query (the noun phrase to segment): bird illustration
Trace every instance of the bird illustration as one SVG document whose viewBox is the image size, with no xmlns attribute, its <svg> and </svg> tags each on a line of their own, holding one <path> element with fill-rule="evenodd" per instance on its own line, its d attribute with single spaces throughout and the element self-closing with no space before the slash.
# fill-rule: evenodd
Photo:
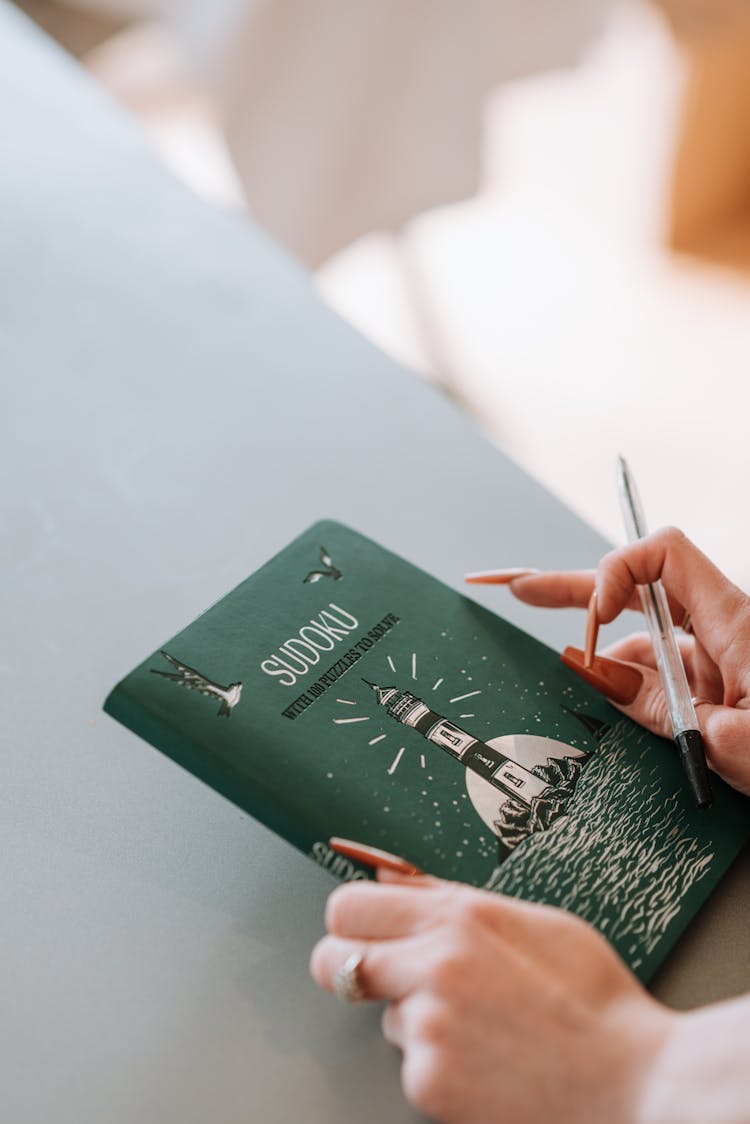
<svg viewBox="0 0 750 1124">
<path fill-rule="evenodd" d="M 176 669 L 176 673 L 151 668 L 150 671 L 179 685 L 222 701 L 218 711 L 218 716 L 230 717 L 232 709 L 239 703 L 242 689 L 242 682 L 237 682 L 225 687 L 212 681 L 193 668 L 177 660 L 166 651 L 162 649 L 159 653 Z"/>
<path fill-rule="evenodd" d="M 329 554 L 324 546 L 320 546 L 320 559 L 325 568 L 324 570 L 313 570 L 303 579 L 303 583 L 313 583 L 318 581 L 325 577 L 331 578 L 336 581 L 342 578 L 342 572 L 335 567 Z"/>
</svg>

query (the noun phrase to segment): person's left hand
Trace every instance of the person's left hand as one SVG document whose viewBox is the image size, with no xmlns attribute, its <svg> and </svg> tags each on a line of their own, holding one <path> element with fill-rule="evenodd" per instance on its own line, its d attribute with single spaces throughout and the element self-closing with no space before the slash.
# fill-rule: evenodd
<svg viewBox="0 0 750 1124">
<path fill-rule="evenodd" d="M 332 991 L 337 970 L 354 951 L 366 951 L 359 976 L 369 998 L 388 1000 L 383 1016 L 383 1035 L 403 1051 L 402 1084 L 407 1099 L 419 1110 L 446 1124 L 532 1123 L 583 1124 L 600 1120 L 612 1124 L 639 1119 L 637 1105 L 654 1060 L 679 1017 L 649 997 L 594 928 L 561 911 L 430 878 L 388 880 L 390 884 L 357 882 L 335 889 L 325 911 L 329 934 L 316 945 L 311 958 L 311 974 L 322 987 Z"/>
</svg>

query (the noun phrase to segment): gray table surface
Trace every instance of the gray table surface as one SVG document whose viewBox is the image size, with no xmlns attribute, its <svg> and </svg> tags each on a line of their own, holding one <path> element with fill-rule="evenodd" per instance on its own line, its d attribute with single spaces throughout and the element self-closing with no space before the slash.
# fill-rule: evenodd
<svg viewBox="0 0 750 1124">
<path fill-rule="evenodd" d="M 398 1056 L 379 1039 L 377 1011 L 344 1009 L 314 987 L 306 973 L 309 950 L 320 933 L 330 878 L 298 853 L 100 713 L 107 689 L 129 668 L 318 516 L 331 516 L 355 525 L 453 584 L 466 568 L 504 564 L 589 565 L 600 556 L 604 542 L 487 442 L 453 406 L 365 342 L 321 305 L 306 275 L 258 230 L 197 201 L 156 164 L 133 124 L 65 57 L 0 0 L 0 498 L 0 697 L 2 705 L 0 823 L 0 1118 L 10 1124 L 202 1124 L 207 1120 L 347 1124 L 415 1119 L 398 1092 Z M 687 1005 L 750 987 L 749 908 L 750 864 L 746 856 L 735 867 L 662 971 L 655 990 L 668 1001 Z M 581 614 L 533 612 L 491 590 L 478 596 L 553 645 L 574 641 L 582 634 Z"/>
</svg>

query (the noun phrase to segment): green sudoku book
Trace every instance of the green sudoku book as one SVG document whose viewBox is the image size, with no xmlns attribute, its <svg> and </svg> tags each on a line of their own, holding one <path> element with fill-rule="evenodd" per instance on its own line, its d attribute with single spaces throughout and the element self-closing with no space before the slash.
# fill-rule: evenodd
<svg viewBox="0 0 750 1124">
<path fill-rule="evenodd" d="M 648 979 L 750 835 L 750 803 L 714 778 L 715 804 L 708 812 L 695 809 L 673 746 L 631 722 L 561 664 L 557 654 L 527 634 L 358 533 L 332 521 L 316 524 L 160 648 L 116 686 L 104 704 L 107 712 L 342 879 L 369 874 L 329 849 L 329 836 L 344 836 L 397 853 L 434 875 L 569 909 L 599 928 L 641 979 Z"/>
</svg>

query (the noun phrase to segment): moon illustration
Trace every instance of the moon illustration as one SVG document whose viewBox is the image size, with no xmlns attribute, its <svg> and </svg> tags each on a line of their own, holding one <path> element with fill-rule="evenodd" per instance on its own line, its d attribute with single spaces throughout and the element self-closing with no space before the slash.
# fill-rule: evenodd
<svg viewBox="0 0 750 1124">
<path fill-rule="evenodd" d="M 578 758 L 587 756 L 586 752 L 554 739 L 536 735 L 516 734 L 487 739 L 487 744 L 528 769 L 538 765 L 545 765 L 550 758 L 555 759 L 570 757 Z M 467 793 L 478 815 L 494 834 L 499 835 L 495 826 L 500 810 L 510 797 L 506 796 L 486 780 L 470 769 L 466 769 L 465 774 Z"/>
</svg>

